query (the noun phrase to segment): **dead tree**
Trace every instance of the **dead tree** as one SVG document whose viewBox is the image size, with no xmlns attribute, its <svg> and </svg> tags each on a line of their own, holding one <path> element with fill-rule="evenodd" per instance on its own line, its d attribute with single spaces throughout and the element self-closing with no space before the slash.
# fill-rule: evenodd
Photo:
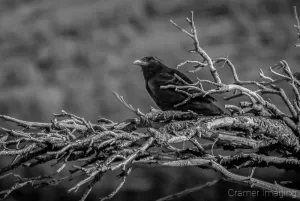
<svg viewBox="0 0 300 201">
<path fill-rule="evenodd" d="M 236 69 L 230 60 L 223 58 L 212 59 L 201 47 L 198 39 L 192 11 L 191 17 L 186 19 L 191 28 L 190 32 L 171 21 L 171 23 L 194 41 L 194 48 L 189 52 L 198 54 L 202 61 L 194 61 L 188 60 L 178 64 L 178 68 L 188 64 L 194 64 L 194 73 L 204 68 L 209 68 L 214 81 L 198 79 L 196 83 L 183 86 L 167 85 L 162 88 L 171 88 L 185 94 L 186 98 L 182 104 L 195 97 L 218 93 L 233 92 L 232 96 L 226 98 L 227 100 L 242 96 L 248 100 L 236 105 L 225 105 L 232 115 L 216 116 L 201 116 L 193 112 L 163 111 L 153 109 L 148 113 L 144 113 L 125 102 L 122 96 L 115 93 L 118 99 L 138 117 L 120 122 L 116 122 L 103 118 L 99 118 L 96 124 L 75 115 L 63 111 L 59 114 L 54 114 L 51 123 L 29 122 L 0 114 L 1 119 L 12 122 L 21 127 L 18 131 L 1 127 L 0 144 L 0 156 L 14 156 L 13 162 L 0 170 L 0 179 L 7 177 L 14 177 L 18 179 L 12 187 L 0 192 L 2 198 L 9 196 L 14 190 L 30 185 L 37 188 L 54 185 L 84 176 L 69 192 L 75 192 L 80 188 L 86 188 L 81 200 L 85 200 L 93 188 L 107 172 L 121 170 L 122 181 L 115 191 L 100 200 L 110 199 L 121 189 L 134 167 L 159 166 L 179 167 L 192 166 L 211 169 L 220 173 L 221 177 L 204 185 L 183 191 L 160 199 L 169 200 L 216 184 L 221 180 L 230 181 L 273 192 L 285 192 L 283 196 L 300 199 L 300 189 L 290 189 L 279 183 L 271 183 L 254 178 L 255 168 L 272 166 L 289 170 L 295 170 L 300 168 L 300 95 L 299 90 L 300 82 L 291 71 L 287 62 L 283 61 L 268 69 L 274 74 L 280 77 L 277 81 L 265 75 L 261 69 L 259 74 L 263 81 L 243 81 L 239 79 Z M 44 163 L 52 161 L 62 165 L 52 174 L 29 178 L 25 178 L 13 172 L 18 168 L 30 168 Z M 227 84 L 223 83 L 216 67 L 217 63 L 222 63 L 230 69 L 234 78 L 234 83 Z M 274 94 L 280 97 L 288 107 L 290 113 L 285 113 L 271 102 L 263 97 L 264 94 Z M 286 94 L 284 90 L 275 84 L 281 79 L 286 80 L 296 96 L 292 100 Z M 232 155 L 216 155 L 212 152 L 217 148 L 233 150 L 238 149 L 248 151 Z M 251 175 L 243 176 L 230 172 L 232 168 L 248 168 L 252 168 Z M 69 170 L 70 174 L 65 177 L 60 176 L 61 171 L 73 162 L 77 162 Z M 194 146 L 190 148 L 178 148 L 173 144 L 191 142 Z M 208 83 L 215 87 L 210 90 L 206 90 L 202 87 L 202 83 Z M 296 28 L 300 33 L 300 26 L 295 7 Z M 203 144 L 201 139 L 211 140 L 211 143 Z M 147 132 L 139 132 L 138 128 L 147 128 Z M 163 125 L 158 128 L 153 128 L 156 123 Z M 255 90 L 248 89 L 250 85 L 255 86 Z M 278 73 L 279 68 L 283 69 L 284 73 Z M 191 90 L 198 93 L 190 93 Z"/>
</svg>

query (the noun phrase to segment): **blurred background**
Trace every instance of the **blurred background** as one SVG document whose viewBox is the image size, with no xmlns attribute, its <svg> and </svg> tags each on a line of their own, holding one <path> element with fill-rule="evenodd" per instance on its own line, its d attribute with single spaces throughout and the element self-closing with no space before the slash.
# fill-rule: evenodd
<svg viewBox="0 0 300 201">
<path fill-rule="evenodd" d="M 200 44 L 212 58 L 227 57 L 234 63 L 242 80 L 258 80 L 259 68 L 263 69 L 268 76 L 268 67 L 286 59 L 293 71 L 299 70 L 300 50 L 295 48 L 294 44 L 299 42 L 294 27 L 295 22 L 292 6 L 297 5 L 300 13 L 300 0 L 221 0 L 217 1 L 199 0 L 72 0 L 0 0 L 0 113 L 30 121 L 49 121 L 54 113 L 58 113 L 63 109 L 94 122 L 100 116 L 119 121 L 135 116 L 118 102 L 111 91 L 116 91 L 135 107 L 147 112 L 151 106 L 156 106 L 146 91 L 139 67 L 131 65 L 133 61 L 144 56 L 155 55 L 162 59 L 168 66 L 173 67 L 187 59 L 200 59 L 197 55 L 186 53 L 194 47 L 192 41 L 169 22 L 170 18 L 183 27 L 188 28 L 185 18 L 189 16 L 192 9 L 195 13 L 195 18 Z M 221 175 L 211 171 L 194 168 L 146 168 L 135 170 L 122 189 L 112 200 L 154 200 L 166 195 L 202 184 Z M 68 200 L 78 200 L 82 192 L 66 194 L 73 182 L 53 187 L 49 187 L 36 190 L 29 187 L 16 192 L 7 200 L 41 200 L 45 201 Z M 250 188 L 223 182 L 222 183 L 178 200 L 274 200 L 274 197 L 251 196 L 247 197 L 229 196 L 228 189 L 245 190 Z M 294 187 L 299 186 L 299 176 L 294 172 L 267 168 L 256 171 L 256 177 L 270 181 L 292 180 Z M 112 192 L 120 181 L 112 174 L 103 179 L 86 200 L 95 200 Z M 31 169 L 17 170 L 21 175 L 32 176 L 42 173 L 51 173 L 58 168 L 47 165 Z M 229 69 L 223 67 L 219 72 L 226 84 L 233 80 Z M 188 74 L 192 78 L 198 77 L 207 79 L 210 74 L 206 68 L 195 74 Z M 14 181 L 8 179 L 0 181 L 0 191 L 10 186 Z M 273 102 L 286 110 L 281 101 L 270 96 Z M 249 173 L 248 169 L 240 171 L 231 170 L 244 175 Z M 191 68 L 183 67 L 181 72 L 185 72 Z M 7 161 L 3 159 L 0 163 L 2 167 Z"/>
</svg>

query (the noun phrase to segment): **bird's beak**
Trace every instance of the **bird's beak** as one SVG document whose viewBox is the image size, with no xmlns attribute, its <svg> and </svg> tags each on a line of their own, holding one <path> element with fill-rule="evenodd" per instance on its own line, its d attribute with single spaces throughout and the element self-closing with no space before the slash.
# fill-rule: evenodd
<svg viewBox="0 0 300 201">
<path fill-rule="evenodd" d="M 140 60 L 137 60 L 132 63 L 135 65 L 146 66 L 147 64 L 148 63 Z"/>
</svg>

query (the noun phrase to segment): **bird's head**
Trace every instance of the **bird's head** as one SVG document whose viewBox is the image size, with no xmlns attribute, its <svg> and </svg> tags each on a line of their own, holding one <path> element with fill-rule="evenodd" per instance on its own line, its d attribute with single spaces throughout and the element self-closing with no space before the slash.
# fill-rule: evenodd
<svg viewBox="0 0 300 201">
<path fill-rule="evenodd" d="M 157 57 L 153 56 L 146 56 L 148 57 L 144 57 L 133 62 L 134 65 L 138 65 L 142 67 L 153 68 L 157 67 L 161 65 L 162 65 L 162 60 Z"/>
<path fill-rule="evenodd" d="M 165 67 L 165 64 L 163 64 L 162 59 L 161 61 L 158 57 L 152 56 L 146 56 L 148 57 L 144 57 L 133 62 L 134 65 L 138 65 L 142 67 L 142 71 L 145 77 L 145 78 L 149 78 L 154 75 L 158 72 L 164 67 Z"/>
</svg>

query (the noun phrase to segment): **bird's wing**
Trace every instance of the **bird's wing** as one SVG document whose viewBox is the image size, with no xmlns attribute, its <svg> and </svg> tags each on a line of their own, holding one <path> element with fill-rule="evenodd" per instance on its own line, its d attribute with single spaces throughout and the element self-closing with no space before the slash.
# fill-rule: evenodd
<svg viewBox="0 0 300 201">
<path fill-rule="evenodd" d="M 167 72 L 162 72 L 157 74 L 152 78 L 146 81 L 146 86 L 147 90 L 156 103 L 158 105 L 165 108 L 170 105 L 172 106 L 179 103 L 180 102 L 186 98 L 186 95 L 177 92 L 173 89 L 161 89 L 161 86 L 172 85 L 176 85 L 181 86 L 185 84 L 183 83 L 177 79 L 174 75 Z"/>
<path fill-rule="evenodd" d="M 197 105 L 198 104 L 197 108 L 202 108 L 200 107 L 206 108 L 210 110 L 211 111 L 207 113 L 210 114 L 208 113 L 225 114 L 229 114 L 229 111 L 225 109 L 224 105 L 219 102 L 220 101 L 215 100 L 212 96 L 208 95 L 204 97 L 201 96 L 197 97 L 196 98 L 191 100 L 190 103 L 193 104 Z M 204 113 L 203 111 L 202 113 Z"/>
<path fill-rule="evenodd" d="M 164 85 L 170 84 L 171 85 L 176 85 L 180 86 L 185 85 L 184 83 L 174 76 L 176 75 L 186 82 L 190 84 L 194 83 L 185 75 L 179 71 L 172 69 L 168 72 L 162 72 L 156 75 L 156 78 L 157 84 Z"/>
<path fill-rule="evenodd" d="M 174 76 L 175 75 L 168 72 L 163 72 L 156 74 L 156 76 L 151 79 L 148 80 L 146 84 L 147 89 L 150 94 L 154 96 L 155 96 L 155 91 L 156 93 L 161 90 L 157 90 L 162 86 L 171 85 L 176 85 L 181 86 L 185 84 L 183 83 Z M 164 94 L 167 95 L 168 92 L 173 93 L 174 93 L 174 90 L 168 91 L 170 90 L 164 90 Z"/>
<path fill-rule="evenodd" d="M 176 74 L 182 79 L 186 82 L 190 84 L 194 83 L 186 76 L 186 75 L 179 71 L 174 69 L 171 69 L 170 71 L 170 75 L 171 74 L 174 76 Z"/>
<path fill-rule="evenodd" d="M 207 110 L 208 108 L 211 112 L 213 111 L 217 113 L 228 113 L 228 112 L 224 107 L 224 106 L 216 101 L 212 96 L 208 95 L 204 97 L 200 96 L 199 96 L 189 101 L 188 104 L 193 105 L 199 108 L 204 107 L 202 108 L 208 107 Z M 176 85 L 181 86 L 185 85 L 184 83 L 177 79 L 174 75 L 176 74 L 182 79 L 186 82 L 190 84 L 193 83 L 187 76 L 179 71 L 173 69 L 167 73 L 161 73 L 157 75 L 156 79 L 156 83 L 160 85 L 160 86 L 167 85 Z M 185 99 L 186 97 L 187 96 L 181 93 L 177 93 L 177 99 L 180 100 L 178 103 Z M 199 93 L 199 91 L 191 90 L 190 89 L 189 93 Z M 168 100 L 173 99 L 169 95 L 170 99 Z M 175 92 L 171 92 L 169 93 L 173 93 Z M 207 106 L 210 105 L 209 107 Z"/>
</svg>

